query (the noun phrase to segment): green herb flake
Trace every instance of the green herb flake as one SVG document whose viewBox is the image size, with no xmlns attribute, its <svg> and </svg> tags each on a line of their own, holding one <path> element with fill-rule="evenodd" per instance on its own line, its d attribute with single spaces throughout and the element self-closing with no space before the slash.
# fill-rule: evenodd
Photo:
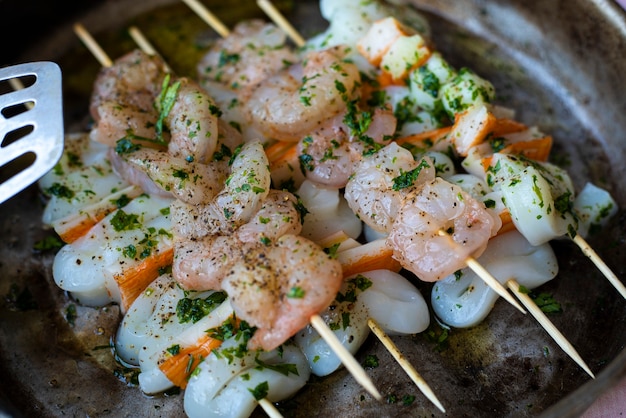
<svg viewBox="0 0 626 418">
<path fill-rule="evenodd" d="M 306 291 L 300 287 L 296 286 L 295 286 L 290 288 L 290 289 L 287 293 L 287 298 L 297 299 L 301 299 L 304 298 Z"/>
<path fill-rule="evenodd" d="M 185 323 L 189 322 L 196 323 L 207 315 L 223 302 L 227 297 L 226 292 L 215 292 L 205 298 L 197 298 L 193 299 L 185 297 L 178 301 L 176 309 L 176 313 L 180 323 Z"/>
<path fill-rule="evenodd" d="M 366 356 L 363 362 L 363 367 L 371 369 L 379 366 L 379 360 L 377 356 L 372 354 Z"/>
<path fill-rule="evenodd" d="M 253 396 L 258 401 L 267 397 L 269 389 L 269 385 L 267 381 L 264 381 L 252 389 L 248 388 L 248 389 Z"/>
<path fill-rule="evenodd" d="M 134 214 L 128 214 L 122 210 L 120 208 L 112 218 L 110 222 L 116 232 L 137 229 L 141 227 L 141 223 L 139 221 L 138 215 Z"/>
</svg>

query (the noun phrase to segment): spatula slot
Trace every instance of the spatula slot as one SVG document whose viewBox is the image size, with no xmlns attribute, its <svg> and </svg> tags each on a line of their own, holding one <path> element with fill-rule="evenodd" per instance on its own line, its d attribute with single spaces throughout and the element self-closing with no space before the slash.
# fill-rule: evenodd
<svg viewBox="0 0 626 418">
<path fill-rule="evenodd" d="M 0 183 L 3 183 L 18 174 L 22 172 L 33 165 L 37 157 L 35 153 L 31 152 L 27 152 L 1 166 L 0 167 Z"/>
<path fill-rule="evenodd" d="M 7 133 L 2 140 L 1 147 L 5 147 L 25 137 L 30 134 L 34 131 L 34 125 L 26 125 Z"/>
</svg>

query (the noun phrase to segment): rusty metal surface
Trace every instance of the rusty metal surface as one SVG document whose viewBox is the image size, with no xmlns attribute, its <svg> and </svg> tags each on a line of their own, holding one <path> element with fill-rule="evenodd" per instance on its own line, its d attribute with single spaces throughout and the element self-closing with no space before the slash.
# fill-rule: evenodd
<svg viewBox="0 0 626 418">
<path fill-rule="evenodd" d="M 414 2 L 428 16 L 436 45 L 456 67 L 469 66 L 494 83 L 501 102 L 518 110 L 518 119 L 555 135 L 555 154 L 572 162 L 568 169 L 579 188 L 588 179 L 610 190 L 622 208 L 626 207 L 626 103 L 620 95 L 626 63 L 621 54 L 626 50 L 625 14 L 612 3 L 597 1 L 453 1 L 418 0 Z M 542 288 L 556 297 L 565 311 L 550 317 L 595 372 L 598 379 L 592 380 L 570 360 L 535 322 L 501 301 L 482 324 L 470 330 L 452 330 L 444 351 L 423 335 L 393 339 L 438 395 L 451 417 L 504 416 L 577 417 L 595 398 L 626 372 L 626 303 L 573 244 L 566 240 L 551 243 L 559 259 L 560 274 Z M 110 416 L 183 417 L 181 395 L 148 397 L 117 379 L 112 371 L 118 367 L 107 348 L 118 319 L 117 307 L 98 309 L 80 308 L 73 327 L 66 320 L 67 297 L 53 283 L 50 276 L 51 254 L 34 252 L 33 244 L 48 234 L 39 221 L 43 205 L 36 190 L 32 188 L 0 206 L 0 366 L 0 408 L 15 416 Z M 396 396 L 396 403 L 376 403 L 343 370 L 323 379 L 315 378 L 293 399 L 280 405 L 285 416 L 396 417 L 438 417 L 443 415 L 422 396 L 376 340 L 371 336 L 356 357 L 360 360 L 375 353 L 382 365 L 368 371 L 384 396 Z M 620 277 L 626 277 L 626 212 L 622 209 L 603 233 L 588 240 Z M 98 31 L 125 26 L 122 16 L 145 13 L 146 3 L 125 9 L 129 1 L 116 0 L 102 3 L 97 11 L 88 12 L 81 21 L 88 25 L 93 22 Z M 62 26 L 48 38 L 57 46 L 51 50 L 44 41 L 24 55 L 50 59 L 78 48 L 69 27 Z M 82 126 L 85 98 L 69 84 L 67 114 L 74 126 Z M 300 5 L 292 20 L 315 26 L 315 6 L 308 2 Z M 401 401 L 404 395 L 415 395 L 415 401 L 407 406 Z M 426 297 L 430 289 L 428 284 L 416 283 Z"/>
</svg>

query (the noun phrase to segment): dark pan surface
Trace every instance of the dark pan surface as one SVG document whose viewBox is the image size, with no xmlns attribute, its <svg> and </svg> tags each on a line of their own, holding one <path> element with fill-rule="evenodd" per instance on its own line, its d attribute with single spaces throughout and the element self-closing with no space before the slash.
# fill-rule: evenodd
<svg viewBox="0 0 626 418">
<path fill-rule="evenodd" d="M 413 2 L 424 11 L 432 27 L 434 43 L 456 67 L 468 66 L 495 84 L 500 102 L 517 110 L 518 119 L 552 134 L 558 143 L 553 153 L 556 162 L 565 163 L 579 189 L 587 179 L 609 190 L 623 209 L 626 205 L 626 101 L 622 96 L 623 76 L 626 72 L 626 18 L 619 6 L 607 1 L 454 1 L 418 0 Z M 552 243 L 561 265 L 558 277 L 541 288 L 559 300 L 565 312 L 549 317 L 577 349 L 598 377 L 592 381 L 547 335 L 531 317 L 523 316 L 500 300 L 485 322 L 470 330 L 452 330 L 443 351 L 424 334 L 393 339 L 435 391 L 451 417 L 502 416 L 576 417 L 626 372 L 626 303 L 570 241 L 557 241 Z M 0 206 L 0 335 L 0 408 L 16 416 L 122 416 L 182 417 L 181 395 L 147 397 L 115 375 L 124 374 L 107 349 L 118 318 L 118 308 L 78 308 L 78 317 L 71 326 L 65 312 L 71 301 L 53 284 L 49 273 L 53 254 L 32 251 L 35 242 L 50 234 L 39 222 L 43 205 L 36 189 L 32 188 Z M 280 406 L 286 417 L 320 416 L 442 416 L 413 385 L 378 342 L 371 336 L 356 357 L 361 361 L 369 354 L 377 354 L 381 366 L 367 371 L 385 397 L 396 396 L 397 403 L 375 403 L 344 370 L 324 379 L 314 379 L 293 399 Z M 204 41 L 211 33 L 183 7 L 164 6 L 168 1 L 135 3 L 129 0 L 113 0 L 98 4 L 79 18 L 114 57 L 133 46 L 121 31 L 132 21 L 140 26 L 179 73 L 190 72 L 192 59 L 177 61 L 170 42 L 160 45 L 156 34 L 179 33 L 181 42 Z M 57 27 L 14 61 L 52 59 L 60 62 L 65 76 L 67 126 L 73 129 L 84 128 L 89 88 L 99 66 L 75 40 L 68 23 Z M 588 241 L 622 279 L 626 277 L 626 212 L 622 209 L 608 228 Z M 307 35 L 321 24 L 316 4 L 304 1 L 290 17 Z M 230 25 L 251 11 L 239 1 L 229 8 L 216 4 L 213 11 Z M 145 10 L 163 6 L 167 12 L 144 17 Z M 184 32 L 172 32 L 182 19 L 189 23 Z M 416 396 L 411 406 L 402 405 L 404 395 Z M 431 287 L 417 283 L 426 297 Z M 433 333 L 441 332 L 433 322 Z"/>
</svg>

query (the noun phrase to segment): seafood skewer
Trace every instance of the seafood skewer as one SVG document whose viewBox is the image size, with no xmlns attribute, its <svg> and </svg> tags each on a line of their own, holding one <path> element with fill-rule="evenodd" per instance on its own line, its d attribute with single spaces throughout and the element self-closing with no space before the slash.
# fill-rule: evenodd
<svg viewBox="0 0 626 418">
<path fill-rule="evenodd" d="M 350 354 L 346 352 L 344 348 L 339 343 L 339 351 L 337 354 L 342 360 L 348 364 L 347 367 L 352 373 L 357 373 L 356 378 L 376 399 L 382 399 L 382 397 L 373 384 L 363 369 Z M 82 26 L 77 25 L 77 33 L 82 38 L 86 39 L 85 43 L 92 51 L 98 51 L 99 61 L 102 63 L 106 63 L 111 62 L 104 52 Z M 311 318 L 312 323 L 315 323 L 315 327 L 319 330 L 322 327 L 327 327 L 323 321 L 315 321 L 319 316 L 314 314 Z M 329 344 L 334 348 L 338 347 L 332 340 Z M 330 334 L 334 337 L 331 331 Z M 342 348 L 344 352 L 341 352 Z M 359 374 L 359 368 L 361 371 Z"/>
</svg>

